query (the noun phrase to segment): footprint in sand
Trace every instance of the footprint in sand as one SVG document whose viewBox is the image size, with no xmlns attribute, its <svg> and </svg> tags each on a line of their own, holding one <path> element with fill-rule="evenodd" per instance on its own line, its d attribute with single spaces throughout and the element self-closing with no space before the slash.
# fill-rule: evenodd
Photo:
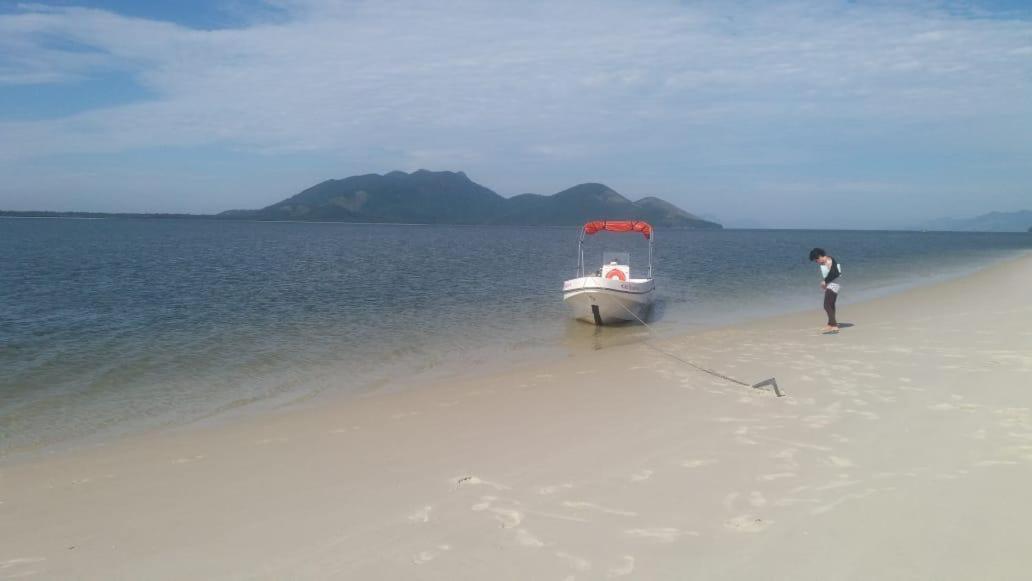
<svg viewBox="0 0 1032 581">
<path fill-rule="evenodd" d="M 985 460 L 974 463 L 974 466 L 978 466 L 983 467 L 987 466 L 1008 465 L 1016 465 L 1019 463 L 1017 461 L 1009 460 Z"/>
<path fill-rule="evenodd" d="M 880 415 L 873 412 L 868 411 L 864 410 L 856 410 L 848 409 L 846 411 L 870 420 L 880 420 Z"/>
<path fill-rule="evenodd" d="M 849 459 L 837 456 L 828 456 L 825 460 L 827 464 L 838 467 L 851 467 L 855 464 Z"/>
<path fill-rule="evenodd" d="M 543 495 L 550 495 L 559 492 L 564 489 L 569 489 L 573 488 L 573 484 L 569 483 L 565 483 L 558 485 L 552 485 L 539 487 L 537 490 L 538 494 Z"/>
<path fill-rule="evenodd" d="M 788 478 L 794 478 L 798 475 L 793 472 L 778 472 L 780 473 L 775 473 L 763 475 L 757 478 L 760 480 L 767 481 L 771 481 Z"/>
<path fill-rule="evenodd" d="M 516 542 L 521 545 L 526 547 L 537 548 L 543 547 L 544 543 L 525 529 L 518 529 L 516 532 Z"/>
<path fill-rule="evenodd" d="M 657 541 L 663 543 L 670 543 L 674 542 L 681 536 L 685 535 L 694 536 L 698 536 L 698 533 L 694 531 L 680 531 L 679 529 L 670 527 L 654 527 L 656 528 L 634 529 L 629 529 L 624 531 L 625 534 L 632 537 Z"/>
<path fill-rule="evenodd" d="M 727 416 L 720 416 L 712 420 L 718 423 L 737 423 L 741 422 L 748 423 L 757 423 L 761 421 L 757 419 L 746 418 L 742 418 Z"/>
<path fill-rule="evenodd" d="M 495 507 L 491 505 L 498 499 L 492 496 L 485 496 L 480 503 L 473 505 L 471 509 L 478 512 L 488 511 L 494 514 L 496 519 L 501 523 L 502 528 L 513 528 L 519 525 L 523 519 L 523 513 L 515 509 L 500 507 Z"/>
<path fill-rule="evenodd" d="M 571 508 L 584 509 L 596 511 L 609 514 L 632 517 L 638 514 L 634 512 L 618 509 L 610 508 L 587 502 L 579 501 L 564 501 L 561 505 Z"/>
<path fill-rule="evenodd" d="M 184 464 L 193 462 L 201 460 L 206 457 L 203 455 L 198 455 L 191 457 L 184 457 L 175 459 L 170 462 L 173 464 Z"/>
<path fill-rule="evenodd" d="M 457 488 L 461 488 L 467 486 L 477 486 L 482 485 L 494 488 L 497 490 L 509 490 L 510 487 L 490 481 L 484 480 L 476 476 L 470 475 L 453 478 L 452 480 Z"/>
<path fill-rule="evenodd" d="M 682 461 L 680 465 L 685 468 L 697 468 L 714 464 L 716 463 L 716 460 L 710 459 L 691 459 Z"/>
<path fill-rule="evenodd" d="M 861 482 L 858 480 L 851 480 L 848 474 L 840 474 L 837 480 L 834 480 L 822 485 L 814 487 L 814 490 L 819 491 L 823 491 L 852 486 Z"/>
<path fill-rule="evenodd" d="M 832 510 L 842 504 L 852 500 L 862 499 L 879 492 L 879 489 L 869 488 L 861 492 L 847 494 L 827 504 L 813 508 L 810 512 L 814 515 L 823 514 Z M 881 489 L 881 491 L 890 491 L 896 489 L 891 487 Z"/>
<path fill-rule="evenodd" d="M 725 528 L 738 532 L 755 533 L 763 531 L 770 526 L 773 522 L 756 517 L 752 515 L 741 515 L 728 520 L 725 524 Z"/>
<path fill-rule="evenodd" d="M 641 482 L 650 479 L 654 472 L 646 469 L 635 473 L 630 476 L 630 480 L 633 482 Z"/>
<path fill-rule="evenodd" d="M 771 454 L 770 457 L 781 461 L 775 466 L 782 470 L 790 471 L 799 468 L 799 463 L 796 458 L 798 451 L 796 448 L 786 448 Z"/>
<path fill-rule="evenodd" d="M 523 514 L 519 511 L 513 509 L 503 508 L 495 508 L 493 507 L 489 509 L 493 514 L 494 512 L 496 518 L 501 524 L 502 528 L 512 528 L 517 526 L 523 521 Z"/>
<path fill-rule="evenodd" d="M 735 439 L 738 442 L 745 445 L 755 445 L 759 443 L 756 440 L 748 437 L 752 430 L 749 426 L 741 426 L 734 431 Z"/>
<path fill-rule="evenodd" d="M 415 523 L 427 523 L 430 519 L 430 513 L 432 509 L 432 506 L 428 505 L 418 510 L 408 516 L 408 520 Z"/>
<path fill-rule="evenodd" d="M 452 548 L 448 545 L 439 545 L 434 549 L 423 551 L 413 556 L 412 560 L 414 564 L 420 565 L 433 560 L 438 557 L 442 553 L 448 551 Z"/>
<path fill-rule="evenodd" d="M 581 557 L 560 551 L 555 553 L 556 556 L 564 560 L 575 570 L 582 572 L 590 570 L 591 566 L 591 562 L 588 560 Z"/>
<path fill-rule="evenodd" d="M 796 504 L 805 503 L 819 503 L 820 501 L 814 498 L 806 498 L 787 497 L 777 500 L 773 505 L 780 507 L 785 507 L 792 506 Z"/>
<path fill-rule="evenodd" d="M 606 577 L 612 578 L 617 577 L 621 577 L 629 575 L 633 572 L 635 565 L 635 560 L 634 556 L 624 555 L 622 564 L 609 570 Z"/>
<path fill-rule="evenodd" d="M 482 502 L 475 504 L 470 508 L 474 511 L 483 511 L 488 509 L 493 501 L 497 500 L 497 497 L 491 496 L 482 496 L 481 498 Z"/>
<path fill-rule="evenodd" d="M 15 558 L 3 561 L 0 561 L 0 574 L 5 578 L 17 578 L 34 576 L 40 572 L 33 569 L 25 569 L 30 566 L 47 560 L 41 557 L 35 557 L 33 558 Z M 10 569 L 12 571 L 4 571 Z"/>
<path fill-rule="evenodd" d="M 823 429 L 839 420 L 837 416 L 819 415 L 811 415 L 803 417 L 802 421 L 806 426 L 807 428 L 814 429 Z"/>
</svg>

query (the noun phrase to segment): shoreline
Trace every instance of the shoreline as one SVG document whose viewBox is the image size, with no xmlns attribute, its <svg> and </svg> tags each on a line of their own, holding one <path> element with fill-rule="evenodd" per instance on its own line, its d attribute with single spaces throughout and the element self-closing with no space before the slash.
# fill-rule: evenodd
<svg viewBox="0 0 1032 581">
<path fill-rule="evenodd" d="M 551 364 L 438 383 L 424 388 L 278 412 L 218 425 L 140 435 L 95 448 L 2 466 L 0 574 L 90 578 L 242 578 L 519 579 L 672 578 L 913 579 L 1021 579 L 1027 568 L 1021 532 L 1032 514 L 1022 487 L 1032 476 L 1032 404 L 1026 385 L 1032 369 L 1032 310 L 1024 294 L 1032 280 L 1032 256 L 971 275 L 842 308 L 843 320 L 855 324 L 832 337 L 819 334 L 820 313 L 792 314 L 653 341 L 665 351 L 746 381 L 776 376 L 787 398 L 709 377 L 641 344 L 582 354 Z"/>
<path fill-rule="evenodd" d="M 448 381 L 471 381 L 508 373 L 527 366 L 549 365 L 596 352 L 623 349 L 649 341 L 683 338 L 699 334 L 761 323 L 766 320 L 811 315 L 818 321 L 823 315 L 817 298 L 805 300 L 812 306 L 802 307 L 803 299 L 792 299 L 786 294 L 770 304 L 739 315 L 723 315 L 716 320 L 697 322 L 650 320 L 651 327 L 646 329 L 636 325 L 602 329 L 609 335 L 586 338 L 595 328 L 579 322 L 569 322 L 567 327 L 549 346 L 523 347 L 534 352 L 520 354 L 512 349 L 477 355 L 478 361 L 470 368 L 462 357 L 454 356 L 449 360 L 391 377 L 365 379 L 368 384 L 359 390 L 335 391 L 333 387 L 295 389 L 275 396 L 233 405 L 215 413 L 183 421 L 172 419 L 160 424 L 141 427 L 128 426 L 110 433 L 94 434 L 79 439 L 55 442 L 36 447 L 18 449 L 0 455 L 0 466 L 32 461 L 36 458 L 72 453 L 109 446 L 136 437 L 230 425 L 236 422 L 252 420 L 259 421 L 265 416 L 308 409 L 322 405 L 345 405 L 349 402 L 382 395 L 401 393 Z M 971 276 L 1009 260 L 1021 260 L 1032 255 L 1030 249 L 1000 253 L 987 262 L 958 265 L 931 280 L 918 278 L 860 290 L 860 296 L 853 296 L 849 286 L 839 305 L 847 308 Z M 321 383 L 329 380 L 330 374 L 309 379 Z"/>
</svg>

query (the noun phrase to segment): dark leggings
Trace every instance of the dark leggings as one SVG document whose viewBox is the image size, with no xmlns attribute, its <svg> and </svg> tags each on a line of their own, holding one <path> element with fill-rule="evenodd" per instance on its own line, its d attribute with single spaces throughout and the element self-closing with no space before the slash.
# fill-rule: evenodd
<svg viewBox="0 0 1032 581">
<path fill-rule="evenodd" d="M 837 293 L 829 289 L 825 289 L 824 308 L 828 316 L 828 326 L 837 326 L 838 324 L 836 318 L 836 307 Z"/>
</svg>

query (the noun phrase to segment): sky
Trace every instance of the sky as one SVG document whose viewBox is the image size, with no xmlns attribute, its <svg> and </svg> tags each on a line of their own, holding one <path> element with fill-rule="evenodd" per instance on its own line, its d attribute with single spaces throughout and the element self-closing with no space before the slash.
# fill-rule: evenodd
<svg viewBox="0 0 1032 581">
<path fill-rule="evenodd" d="M 425 1 L 367 0 L 59 1 L 28 3 L 0 0 L 0 209 L 211 213 L 229 209 L 264 207 L 325 179 L 415 169 L 465 171 L 471 179 L 506 196 L 527 192 L 551 194 L 581 182 L 601 182 L 633 199 L 653 195 L 734 227 L 899 228 L 932 219 L 1032 208 L 1032 1 L 912 2 L 593 0 L 473 0 Z"/>
</svg>

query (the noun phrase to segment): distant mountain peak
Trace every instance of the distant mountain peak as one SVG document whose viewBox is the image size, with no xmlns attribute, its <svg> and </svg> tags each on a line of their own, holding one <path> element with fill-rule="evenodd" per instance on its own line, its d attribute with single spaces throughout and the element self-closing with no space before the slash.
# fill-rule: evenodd
<svg viewBox="0 0 1032 581">
<path fill-rule="evenodd" d="M 611 204 L 615 204 L 630 203 L 630 200 L 604 184 L 598 183 L 583 183 L 564 190 L 554 195 L 556 198 L 596 200 Z"/>
<path fill-rule="evenodd" d="M 323 220 L 357 222 L 546 225 L 579 225 L 592 219 L 646 219 L 659 227 L 708 229 L 721 228 L 719 224 L 701 219 L 660 198 L 648 197 L 634 202 L 602 183 L 583 183 L 549 196 L 526 194 L 505 198 L 471 180 L 464 172 L 420 170 L 411 172 L 393 171 L 382 175 L 368 174 L 324 181 L 280 202 L 259 210 L 224 212 L 223 217 L 269 220 Z"/>
<path fill-rule="evenodd" d="M 589 182 L 573 186 L 556 194 L 557 195 L 596 195 L 608 193 L 615 193 L 615 190 L 602 183 Z"/>
</svg>

